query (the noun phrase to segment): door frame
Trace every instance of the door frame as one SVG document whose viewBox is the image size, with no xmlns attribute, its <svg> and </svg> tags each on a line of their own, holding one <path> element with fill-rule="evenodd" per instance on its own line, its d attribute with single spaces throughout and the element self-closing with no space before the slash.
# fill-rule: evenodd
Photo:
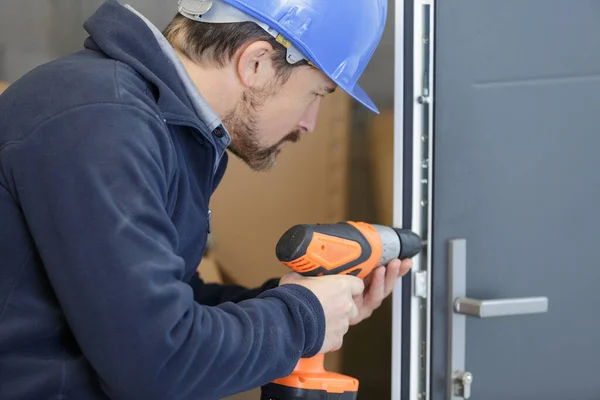
<svg viewBox="0 0 600 400">
<path fill-rule="evenodd" d="M 413 259 L 414 263 L 410 274 L 397 282 L 393 295 L 392 336 L 392 400 L 430 400 L 431 352 L 431 269 L 430 244 L 432 214 L 433 149 L 434 95 L 434 25 L 435 5 L 434 0 L 395 0 L 394 115 L 394 146 L 393 225 L 411 229 L 424 239 L 423 251 Z"/>
</svg>

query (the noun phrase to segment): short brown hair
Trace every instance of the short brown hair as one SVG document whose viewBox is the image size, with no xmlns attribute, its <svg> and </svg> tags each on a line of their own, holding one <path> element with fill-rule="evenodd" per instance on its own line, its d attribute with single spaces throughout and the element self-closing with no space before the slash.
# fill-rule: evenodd
<svg viewBox="0 0 600 400">
<path fill-rule="evenodd" d="M 178 13 L 164 30 L 163 34 L 172 46 L 194 62 L 201 64 L 219 67 L 224 67 L 227 62 L 231 61 L 236 52 L 245 44 L 256 41 L 267 41 L 272 45 L 274 52 L 272 59 L 279 78 L 285 82 L 289 77 L 294 68 L 308 64 L 305 59 L 292 65 L 286 61 L 287 49 L 269 34 L 256 24 L 252 22 L 230 23 L 204 23 L 194 21 Z"/>
</svg>

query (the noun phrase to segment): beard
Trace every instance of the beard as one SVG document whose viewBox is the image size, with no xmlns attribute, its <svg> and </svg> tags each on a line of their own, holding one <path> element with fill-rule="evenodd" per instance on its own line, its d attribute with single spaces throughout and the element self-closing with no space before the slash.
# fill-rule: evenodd
<svg viewBox="0 0 600 400">
<path fill-rule="evenodd" d="M 281 145 L 286 142 L 290 142 L 294 143 L 300 140 L 301 135 L 300 131 L 296 130 L 289 133 L 278 142 L 272 146 L 266 147 L 261 146 L 258 137 L 258 130 L 257 126 L 258 112 L 268 98 L 274 94 L 272 90 L 264 89 L 260 90 L 254 89 L 248 89 L 243 94 L 241 99 L 233 110 L 232 110 L 223 118 L 223 122 L 232 135 L 232 141 L 228 150 L 244 162 L 252 169 L 256 171 L 266 171 L 272 169 L 281 150 Z"/>
</svg>

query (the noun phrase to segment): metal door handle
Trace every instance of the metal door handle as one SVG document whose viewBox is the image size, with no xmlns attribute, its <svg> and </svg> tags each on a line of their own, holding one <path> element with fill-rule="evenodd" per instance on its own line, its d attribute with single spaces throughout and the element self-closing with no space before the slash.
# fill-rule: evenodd
<svg viewBox="0 0 600 400">
<path fill-rule="evenodd" d="M 454 311 L 457 313 L 479 318 L 484 318 L 531 314 L 544 313 L 548 311 L 548 297 L 535 297 L 507 299 L 481 300 L 462 297 L 457 297 L 454 302 Z"/>
<path fill-rule="evenodd" d="M 450 312 L 448 345 L 449 345 L 447 398 L 451 400 L 466 399 L 470 397 L 473 387 L 474 375 L 465 369 L 466 347 L 466 333 L 467 317 L 485 318 L 526 314 L 544 313 L 548 311 L 548 297 L 536 297 L 497 299 L 490 299 L 480 300 L 466 297 L 466 263 L 467 255 L 466 238 L 450 239 L 449 254 L 449 300 L 448 307 Z"/>
</svg>

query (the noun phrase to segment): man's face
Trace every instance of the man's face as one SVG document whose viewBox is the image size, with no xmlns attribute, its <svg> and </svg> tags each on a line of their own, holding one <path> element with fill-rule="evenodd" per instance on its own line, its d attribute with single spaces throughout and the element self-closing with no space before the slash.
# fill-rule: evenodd
<svg viewBox="0 0 600 400">
<path fill-rule="evenodd" d="M 249 88 L 245 89 L 235 108 L 222 120 L 232 135 L 232 142 L 230 146 L 230 151 L 244 161 L 253 169 L 257 171 L 268 170 L 274 166 L 276 158 L 287 142 L 297 142 L 303 134 L 312 132 L 316 126 L 319 108 L 322 98 L 335 89 L 335 84 L 321 72 L 311 66 L 304 66 L 293 69 L 290 77 L 283 85 L 274 77 L 271 84 L 265 85 L 261 88 Z"/>
</svg>

